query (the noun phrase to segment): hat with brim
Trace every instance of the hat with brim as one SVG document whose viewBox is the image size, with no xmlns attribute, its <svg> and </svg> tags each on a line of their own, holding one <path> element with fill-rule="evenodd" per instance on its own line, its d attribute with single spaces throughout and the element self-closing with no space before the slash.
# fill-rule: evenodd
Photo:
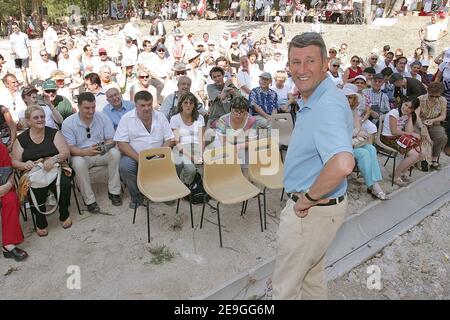
<svg viewBox="0 0 450 320">
<path fill-rule="evenodd" d="M 368 82 L 367 81 L 366 77 L 362 75 L 359 75 L 355 77 L 354 80 L 355 81 L 359 79 L 363 80 L 364 82 Z"/>
<path fill-rule="evenodd" d="M 399 73 L 393 73 L 390 78 L 389 81 L 392 84 L 400 80 L 402 80 L 405 78 Z"/>
<path fill-rule="evenodd" d="M 344 95 L 349 96 L 358 94 L 358 87 L 355 85 L 351 83 L 346 83 L 341 90 L 344 94 Z"/>
<path fill-rule="evenodd" d="M 443 59 L 443 62 L 450 62 L 450 49 L 447 49 L 445 52 Z"/>
<path fill-rule="evenodd" d="M 187 71 L 187 68 L 185 63 L 181 62 L 175 62 L 174 67 L 173 65 L 172 70 L 176 72 L 180 72 Z"/>
<path fill-rule="evenodd" d="M 373 75 L 373 79 L 375 80 L 380 79 L 380 80 L 384 80 L 384 78 L 383 74 L 379 73 L 377 73 Z"/>
<path fill-rule="evenodd" d="M 66 74 L 61 70 L 56 70 L 51 73 L 51 78 L 55 80 L 64 80 L 66 78 Z"/>
<path fill-rule="evenodd" d="M 265 79 L 271 80 L 272 78 L 271 74 L 268 72 L 264 72 L 260 74 L 259 77 Z"/>
<path fill-rule="evenodd" d="M 191 51 L 187 53 L 187 61 L 190 62 L 194 60 L 195 59 L 200 56 L 200 53 L 199 53 L 195 51 Z"/>
<path fill-rule="evenodd" d="M 42 88 L 44 91 L 49 90 L 57 90 L 58 88 L 55 81 L 50 79 L 51 80 L 47 80 L 43 83 Z"/>
<path fill-rule="evenodd" d="M 39 91 L 36 88 L 36 87 L 30 85 L 30 86 L 25 87 L 22 92 L 22 97 L 23 97 L 30 94 L 34 92 L 36 93 Z"/>
</svg>

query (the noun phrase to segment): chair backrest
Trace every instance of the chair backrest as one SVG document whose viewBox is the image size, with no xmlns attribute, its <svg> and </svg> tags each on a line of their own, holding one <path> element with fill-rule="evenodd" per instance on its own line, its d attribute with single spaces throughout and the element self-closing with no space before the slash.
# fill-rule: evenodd
<svg viewBox="0 0 450 320">
<path fill-rule="evenodd" d="M 271 116 L 272 122 L 271 126 L 272 128 L 271 132 L 272 131 L 276 129 L 279 131 L 279 138 L 280 142 L 285 142 L 283 143 L 289 144 L 293 129 L 294 128 L 291 114 L 289 113 L 278 113 L 276 114 L 272 114 Z"/>
<path fill-rule="evenodd" d="M 378 129 L 376 137 L 376 144 L 380 147 L 388 151 L 393 152 L 398 152 L 398 151 L 384 144 L 381 140 L 381 135 L 383 128 L 384 121 L 386 120 L 386 115 L 382 114 L 381 113 L 379 118 L 378 125 Z M 390 120 L 388 119 L 387 119 L 388 121 Z"/>
<path fill-rule="evenodd" d="M 140 181 L 153 181 L 156 183 L 161 182 L 165 180 L 173 179 L 174 177 L 178 178 L 177 175 L 174 161 L 172 159 L 172 155 L 171 148 L 167 147 L 162 147 L 158 148 L 153 148 L 142 150 L 139 154 L 139 162 L 137 178 L 138 186 L 140 183 Z"/>
<path fill-rule="evenodd" d="M 248 150 L 249 152 L 249 174 L 252 179 L 259 181 L 261 177 L 267 177 L 276 175 L 280 174 L 283 175 L 284 167 L 281 158 L 280 151 L 278 147 L 273 145 L 272 139 L 264 138 L 265 139 L 254 140 L 250 141 Z"/>
<path fill-rule="evenodd" d="M 244 178 L 239 162 L 235 148 L 235 147 L 227 145 L 227 146 L 214 149 L 206 149 L 203 155 L 204 166 L 203 179 L 203 186 L 207 192 L 210 185 L 217 184 L 227 184 L 231 181 Z"/>
</svg>

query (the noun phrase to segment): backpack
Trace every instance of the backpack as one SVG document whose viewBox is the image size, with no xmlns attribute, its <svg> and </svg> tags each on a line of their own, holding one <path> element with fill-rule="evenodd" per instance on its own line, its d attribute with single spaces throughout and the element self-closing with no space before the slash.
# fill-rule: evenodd
<svg viewBox="0 0 450 320">
<path fill-rule="evenodd" d="M 201 173 L 196 172 L 193 182 L 187 187 L 191 190 L 191 194 L 187 195 L 184 199 L 191 202 L 191 203 L 195 205 L 204 203 L 205 201 L 208 202 L 210 198 L 206 192 L 203 187 L 202 178 L 203 177 L 199 174 Z"/>
</svg>

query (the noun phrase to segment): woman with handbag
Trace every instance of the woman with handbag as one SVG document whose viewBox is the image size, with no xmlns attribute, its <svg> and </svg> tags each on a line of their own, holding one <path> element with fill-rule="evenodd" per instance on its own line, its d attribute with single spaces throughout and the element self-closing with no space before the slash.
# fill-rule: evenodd
<svg viewBox="0 0 450 320">
<path fill-rule="evenodd" d="M 376 148 L 369 142 L 369 135 L 362 127 L 361 119 L 358 113 L 357 108 L 359 104 L 359 95 L 357 86 L 353 84 L 348 83 L 344 85 L 342 91 L 347 97 L 351 109 L 353 114 L 354 129 L 352 135 L 353 139 L 352 140 L 354 155 L 357 165 L 360 170 L 368 189 L 367 190 L 372 196 L 381 200 L 387 200 L 388 198 L 378 182 L 383 179 L 378 161 Z"/>
<path fill-rule="evenodd" d="M 20 135 L 18 137 L 13 147 L 12 158 L 13 167 L 23 172 L 30 171 L 35 172 L 35 166 L 40 165 L 42 168 L 42 181 L 46 175 L 55 170 L 54 168 L 64 163 L 68 158 L 70 154 L 69 149 L 62 135 L 58 130 L 51 128 L 45 126 L 45 114 L 42 107 L 35 105 L 27 108 L 25 115 L 29 128 Z M 37 203 L 38 208 L 34 205 L 31 206 L 32 214 L 36 216 L 37 234 L 40 236 L 47 236 L 47 220 L 44 214 L 46 210 L 45 201 L 50 190 L 59 198 L 59 206 L 60 220 L 64 229 L 70 228 L 72 224 L 69 214 L 69 210 L 71 191 L 71 184 L 70 177 L 64 173 L 59 173 L 48 185 L 37 188 L 30 186 L 29 195 L 33 201 Z"/>
<path fill-rule="evenodd" d="M 13 178 L 13 172 L 11 160 L 6 147 L 2 144 L 0 144 L 0 175 L 1 179 L 0 186 L 1 216 L 3 256 L 6 258 L 11 258 L 17 261 L 23 261 L 29 256 L 25 251 L 15 246 L 23 242 L 23 233 L 21 227 L 19 218 L 20 204 L 14 187 Z"/>
<path fill-rule="evenodd" d="M 402 187 L 407 185 L 407 178 L 405 174 L 407 170 L 418 162 L 422 160 L 422 155 L 420 147 L 420 134 L 414 132 L 413 130 L 416 117 L 415 111 L 420 105 L 419 99 L 414 98 L 403 102 L 401 106 L 396 109 L 392 109 L 386 116 L 384 121 L 380 140 L 386 145 L 396 150 L 405 157 L 395 169 L 394 176 L 394 183 Z"/>
</svg>

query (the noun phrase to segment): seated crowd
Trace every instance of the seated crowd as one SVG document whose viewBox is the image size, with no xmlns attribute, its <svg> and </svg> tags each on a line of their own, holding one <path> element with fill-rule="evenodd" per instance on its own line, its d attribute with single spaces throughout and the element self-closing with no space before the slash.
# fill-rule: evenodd
<svg viewBox="0 0 450 320">
<path fill-rule="evenodd" d="M 2 76 L 0 124 L 3 142 L 0 146 L 2 167 L 12 167 L 22 174 L 40 165 L 48 172 L 59 163 L 63 173 L 44 187 L 29 187 L 28 196 L 32 213 L 36 219 L 36 233 L 42 237 L 47 235 L 46 204 L 49 191 L 55 194 L 59 209 L 59 218 L 64 229 L 72 226 L 69 210 L 72 178 L 78 187 L 88 211 L 94 214 L 101 211 L 92 187 L 92 167 L 105 167 L 107 172 L 108 197 L 114 206 L 122 206 L 122 184 L 126 186 L 131 198 L 129 207 L 143 205 L 146 200 L 136 185 L 140 151 L 160 146 L 173 148 L 173 157 L 179 177 L 189 187 L 202 164 L 202 149 L 233 144 L 244 162 L 249 139 L 257 139 L 263 131 L 270 135 L 274 113 L 291 113 L 295 122 L 297 101 L 300 97 L 287 68 L 287 46 L 279 44 L 269 45 L 265 39 L 249 42 L 248 35 L 221 35 L 220 50 L 205 32 L 205 43 L 188 43 L 179 29 L 153 43 L 147 38 L 138 49 L 134 38 L 126 37 L 120 66 L 108 59 L 106 50 L 98 48 L 97 53 L 79 37 L 80 48 L 68 40 L 57 61 L 57 69 L 46 75 L 39 75 L 29 84 L 26 78 L 23 88 L 14 74 L 8 72 Z M 450 48 L 440 58 L 438 76 L 433 79 L 427 73 L 428 61 L 397 57 L 388 48 L 383 54 L 373 49 L 366 60 L 357 56 L 350 57 L 346 44 L 330 47 L 328 81 L 333 81 L 347 97 L 354 116 L 354 156 L 370 193 L 377 199 L 389 199 L 379 183 L 383 179 L 377 157 L 377 133 L 382 143 L 404 156 L 394 171 L 393 182 L 404 187 L 409 181 L 407 170 L 419 162 L 422 170 L 439 169 L 439 156 L 443 151 L 449 156 Z M 23 240 L 19 219 L 19 200 L 15 192 L 14 175 L 0 186 L 3 253 L 5 257 L 22 261 L 28 254 L 17 247 Z M 418 143 L 402 147 L 397 141 L 405 135 L 417 139 Z M 251 50 L 245 51 L 243 46 L 236 46 L 244 37 Z M 45 62 L 50 57 L 44 49 L 41 55 Z M 69 59 L 75 68 L 66 68 Z M 0 55 L 0 69 L 4 59 Z"/>
</svg>

